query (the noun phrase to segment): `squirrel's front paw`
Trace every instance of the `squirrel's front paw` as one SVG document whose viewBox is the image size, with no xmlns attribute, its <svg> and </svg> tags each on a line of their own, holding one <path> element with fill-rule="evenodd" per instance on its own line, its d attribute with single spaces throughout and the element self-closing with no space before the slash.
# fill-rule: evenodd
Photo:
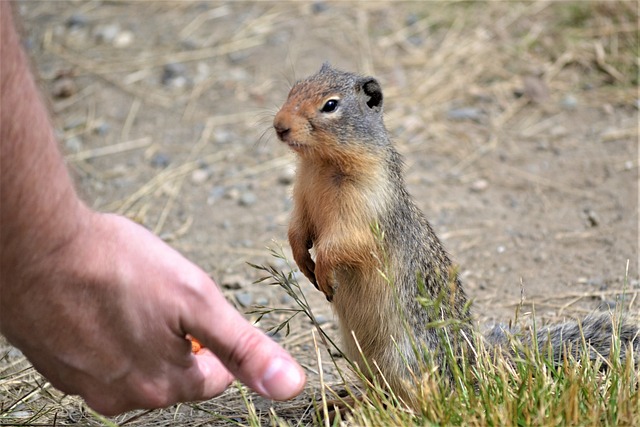
<svg viewBox="0 0 640 427">
<path fill-rule="evenodd" d="M 297 263 L 300 270 L 309 280 L 315 287 L 316 289 L 320 289 L 318 284 L 317 279 L 315 272 L 315 264 L 313 260 L 309 257 L 302 263 Z"/>
<path fill-rule="evenodd" d="M 299 270 L 309 279 L 314 286 L 318 289 L 317 279 L 315 273 L 315 263 L 307 250 L 295 251 L 294 249 L 293 253 L 295 262 L 298 266 Z"/>
<path fill-rule="evenodd" d="M 318 286 L 318 289 L 324 293 L 327 301 L 330 302 L 334 301 L 333 300 L 334 292 L 334 287 L 333 285 L 328 283 L 322 284 L 322 282 L 320 282 Z"/>
<path fill-rule="evenodd" d="M 305 275 L 317 289 L 319 289 L 316 276 L 315 273 L 315 264 L 311 257 L 308 257 L 303 265 L 305 266 L 301 268 L 301 270 Z"/>
<path fill-rule="evenodd" d="M 329 270 L 325 271 L 324 269 L 318 268 L 318 265 L 316 263 L 316 271 L 317 287 L 320 291 L 324 293 L 327 301 L 332 302 L 336 285 L 334 276 L 333 271 Z"/>
</svg>

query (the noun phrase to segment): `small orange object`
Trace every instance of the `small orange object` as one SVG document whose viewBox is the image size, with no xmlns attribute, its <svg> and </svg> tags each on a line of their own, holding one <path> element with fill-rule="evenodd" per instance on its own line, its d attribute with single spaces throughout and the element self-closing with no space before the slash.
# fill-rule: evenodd
<svg viewBox="0 0 640 427">
<path fill-rule="evenodd" d="M 193 337 L 189 335 L 187 335 L 187 340 L 188 338 L 191 342 L 192 353 L 195 354 L 196 354 L 201 351 L 200 350 L 204 348 L 200 342 L 196 339 Z"/>
</svg>

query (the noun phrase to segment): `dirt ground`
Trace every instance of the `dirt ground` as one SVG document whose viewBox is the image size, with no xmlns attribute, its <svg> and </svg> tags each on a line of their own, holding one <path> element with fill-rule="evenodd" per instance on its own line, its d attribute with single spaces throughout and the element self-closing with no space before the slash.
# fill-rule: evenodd
<svg viewBox="0 0 640 427">
<path fill-rule="evenodd" d="M 325 60 L 338 67 L 376 76 L 384 86 L 386 124 L 406 162 L 406 178 L 411 192 L 458 265 L 479 323 L 510 320 L 523 297 L 524 308 L 546 321 L 612 307 L 622 300 L 630 313 L 638 315 L 640 285 L 638 269 L 638 2 L 552 2 L 451 4 L 438 2 L 370 3 L 288 2 L 22 1 L 20 5 L 27 45 L 50 102 L 63 151 L 85 198 L 96 209 L 124 214 L 149 227 L 212 275 L 232 302 L 244 313 L 256 305 L 281 307 L 293 304 L 279 288 L 251 283 L 262 275 L 246 263 L 270 263 L 286 271 L 287 265 L 271 257 L 266 247 L 287 249 L 286 234 L 295 159 L 270 129 L 272 118 L 294 81 L 316 71 Z M 275 337 L 303 362 L 310 378 L 307 392 L 293 403 L 276 406 L 276 412 L 287 419 L 299 420 L 319 382 L 308 320 L 294 322 L 291 335 Z M 149 420 L 176 418 L 179 425 L 217 425 L 226 421 L 206 414 L 214 410 L 242 423 L 246 410 L 236 389 L 206 404 L 179 407 L 144 415 Z M 337 334 L 331 308 L 306 280 L 302 285 L 327 331 Z M 57 422 L 91 424 L 77 401 L 66 398 Z M 20 355 L 6 350 L 0 368 L 5 374 Z M 15 390 L 0 397 L 5 409 L 21 394 Z M 265 329 L 284 319 L 273 315 L 258 324 Z M 10 410 L 33 414 L 33 407 L 24 402 Z M 257 410 L 266 411 L 271 404 L 254 395 Z M 59 395 L 51 394 L 41 405 L 61 404 Z M 325 381 L 337 381 L 328 364 Z"/>
</svg>

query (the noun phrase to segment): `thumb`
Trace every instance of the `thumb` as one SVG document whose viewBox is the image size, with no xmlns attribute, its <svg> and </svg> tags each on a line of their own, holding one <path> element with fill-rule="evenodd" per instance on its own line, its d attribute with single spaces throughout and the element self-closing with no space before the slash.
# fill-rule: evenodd
<svg viewBox="0 0 640 427">
<path fill-rule="evenodd" d="M 302 369 L 285 350 L 259 330 L 250 324 L 223 296 L 215 284 L 204 302 L 206 306 L 196 310 L 190 310 L 190 316 L 184 319 L 184 328 L 217 356 L 230 372 L 240 381 L 265 397 L 275 400 L 286 400 L 294 397 L 300 393 L 305 383 L 305 376 Z"/>
</svg>

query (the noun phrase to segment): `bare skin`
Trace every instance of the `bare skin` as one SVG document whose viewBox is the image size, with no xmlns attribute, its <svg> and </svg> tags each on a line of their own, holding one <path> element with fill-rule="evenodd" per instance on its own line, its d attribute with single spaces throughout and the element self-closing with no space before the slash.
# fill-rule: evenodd
<svg viewBox="0 0 640 427">
<path fill-rule="evenodd" d="M 287 352 L 251 325 L 226 301 L 216 285 L 204 272 L 144 228 L 122 217 L 92 211 L 78 198 L 58 148 L 48 113 L 40 96 L 15 30 L 9 2 L 0 1 L 0 161 L 0 332 L 26 355 L 36 368 L 56 387 L 65 392 L 82 396 L 90 407 L 105 415 L 114 415 L 131 409 L 164 407 L 180 401 L 203 400 L 221 394 L 235 377 L 264 396 L 276 400 L 290 399 L 302 390 L 305 380 L 303 371 Z M 186 334 L 194 336 L 208 349 L 193 355 Z"/>
</svg>

